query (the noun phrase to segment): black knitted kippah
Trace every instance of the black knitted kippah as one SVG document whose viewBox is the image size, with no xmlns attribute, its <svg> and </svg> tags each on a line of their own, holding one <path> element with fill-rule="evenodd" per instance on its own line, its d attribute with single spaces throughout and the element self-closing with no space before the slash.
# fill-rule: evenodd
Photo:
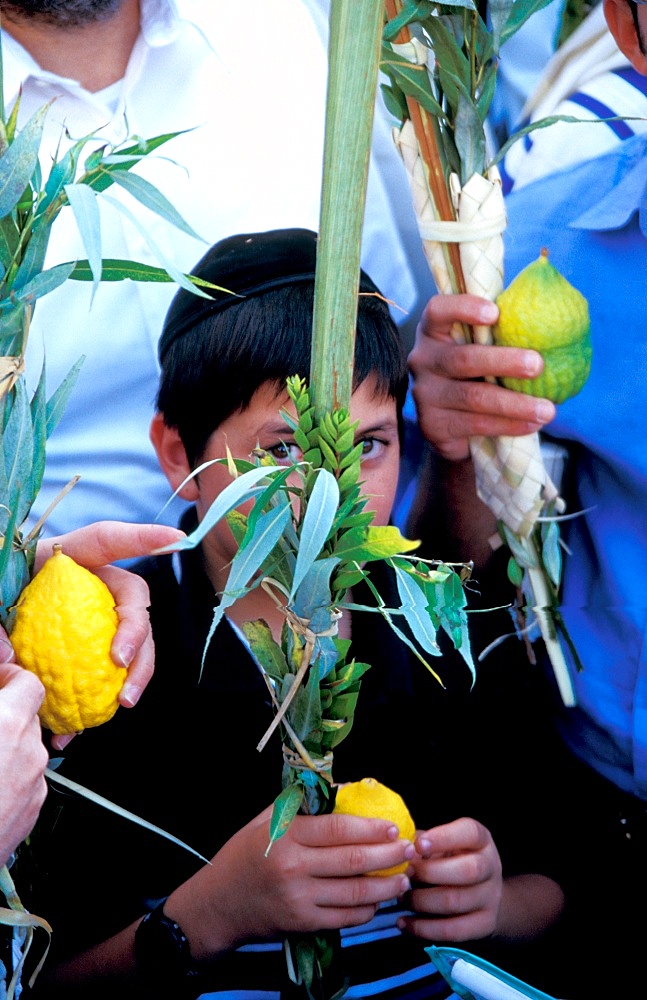
<svg viewBox="0 0 647 1000">
<path fill-rule="evenodd" d="M 315 280 L 317 234 L 311 230 L 294 228 L 231 236 L 218 242 L 208 251 L 191 271 L 193 275 L 228 290 L 221 292 L 207 289 L 210 299 L 205 299 L 183 289 L 178 290 L 168 310 L 159 342 L 158 351 L 161 363 L 170 346 L 203 319 L 240 303 L 242 299 L 258 295 L 272 289 Z M 377 288 L 365 273 L 361 272 L 360 286 L 362 291 L 377 292 Z"/>
</svg>

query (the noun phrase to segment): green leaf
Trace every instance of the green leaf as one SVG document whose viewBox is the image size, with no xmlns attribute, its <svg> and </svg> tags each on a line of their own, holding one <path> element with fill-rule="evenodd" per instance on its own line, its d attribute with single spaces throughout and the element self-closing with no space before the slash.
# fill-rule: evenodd
<svg viewBox="0 0 647 1000">
<path fill-rule="evenodd" d="M 252 652 L 266 674 L 274 680 L 281 681 L 289 671 L 288 665 L 284 654 L 280 646 L 274 639 L 267 623 L 260 620 L 242 622 L 241 629 L 249 644 Z"/>
<path fill-rule="evenodd" d="M 8 356 L 12 355 L 19 356 L 24 352 L 29 327 L 30 307 L 25 303 L 18 300 L 6 301 L 2 309 L 0 327 L 0 353 Z M 10 404 L 11 394 L 4 397 L 6 407 Z"/>
<path fill-rule="evenodd" d="M 394 526 L 371 526 L 367 528 L 360 528 L 349 531 L 344 534 L 335 548 L 335 553 L 345 562 L 362 562 L 386 558 L 405 552 L 411 551 L 419 547 L 419 541 L 411 541 L 402 536 L 398 528 Z"/>
<path fill-rule="evenodd" d="M 231 510 L 254 498 L 262 491 L 264 487 L 253 487 L 260 481 L 272 475 L 273 469 L 264 467 L 251 469 L 231 482 L 215 499 L 194 531 L 174 544 L 157 550 L 159 554 L 176 551 L 180 551 L 196 547 L 215 524 Z M 188 479 L 180 485 L 179 490 L 185 485 Z M 202 466 L 195 472 L 199 472 L 207 466 Z M 284 471 L 278 467 L 276 471 Z"/>
<path fill-rule="evenodd" d="M 30 408 L 32 424 L 32 491 L 35 497 L 40 490 L 45 466 L 47 431 L 47 411 L 45 373 L 45 366 L 43 366 L 40 379 L 31 401 Z"/>
<path fill-rule="evenodd" d="M 274 548 L 290 516 L 290 509 L 277 507 L 263 513 L 258 521 L 256 530 L 244 549 L 239 549 L 232 561 L 225 589 L 225 595 L 242 595 L 269 554 Z"/>
<path fill-rule="evenodd" d="M 53 164 L 44 187 L 44 192 L 37 212 L 39 216 L 50 211 L 50 207 L 59 199 L 59 207 L 52 212 L 54 219 L 64 204 L 63 196 L 65 185 L 72 183 L 75 179 L 79 154 L 87 140 L 82 139 L 69 148 L 57 163 Z"/>
<path fill-rule="evenodd" d="M 501 46 L 520 29 L 525 22 L 536 12 L 549 5 L 553 0 L 526 0 L 522 3 L 518 0 L 510 4 L 510 13 L 501 34 L 500 44 Z"/>
<path fill-rule="evenodd" d="M 299 784 L 293 783 L 284 788 L 274 801 L 270 825 L 270 843 L 265 854 L 269 853 L 272 844 L 283 836 L 296 816 L 303 801 L 304 795 L 303 787 Z"/>
<path fill-rule="evenodd" d="M 38 162 L 38 157 L 45 119 L 51 102 L 38 109 L 0 158 L 0 217 L 7 215 L 14 209 L 31 179 Z"/>
<path fill-rule="evenodd" d="M 469 97 L 464 94 L 460 94 L 458 99 L 455 117 L 454 140 L 461 162 L 461 181 L 464 185 L 473 174 L 483 174 L 485 170 L 486 150 L 486 142 L 484 129 L 478 108 Z"/>
<path fill-rule="evenodd" d="M 415 639 L 424 651 L 436 656 L 441 655 L 437 642 L 436 631 L 428 612 L 428 604 L 426 596 L 409 574 L 403 572 L 398 566 L 394 566 L 398 591 L 401 602 L 401 609 Z"/>
<path fill-rule="evenodd" d="M 56 772 L 47 767 L 45 774 L 48 780 L 63 787 L 69 791 L 73 792 L 146 829 L 161 836 L 191 853 L 206 864 L 210 864 L 209 860 L 204 857 L 188 845 L 171 834 L 141 818 L 89 789 Z"/>
<path fill-rule="evenodd" d="M 50 226 L 42 225 L 33 228 L 18 269 L 13 280 L 13 288 L 14 292 L 22 289 L 43 270 L 45 258 L 50 236 Z"/>
<path fill-rule="evenodd" d="M 321 468 L 317 474 L 302 523 L 293 581 L 288 600 L 293 601 L 296 592 L 314 562 L 320 554 L 332 526 L 339 501 L 339 491 L 336 479 L 331 473 Z"/>
<path fill-rule="evenodd" d="M 319 666 L 315 660 L 308 673 L 306 683 L 299 689 L 288 710 L 290 724 L 305 747 L 311 752 L 318 753 L 321 747 L 322 731 L 322 716 Z"/>
<path fill-rule="evenodd" d="M 453 108 L 457 106 L 459 94 L 459 85 L 462 85 L 462 93 L 470 94 L 470 63 L 450 30 L 451 22 L 447 17 L 431 17 L 426 21 L 425 26 L 431 37 L 436 61 L 436 68 L 443 92 Z"/>
<path fill-rule="evenodd" d="M 541 529 L 542 544 L 541 549 L 541 558 L 548 575 L 553 584 L 558 587 L 561 581 L 562 565 L 562 561 L 560 543 L 560 533 L 558 523 L 553 520 L 543 523 Z"/>
<path fill-rule="evenodd" d="M 54 290 L 65 282 L 72 272 L 74 265 L 67 263 L 54 266 L 37 274 L 21 288 L 15 298 L 24 302 L 30 303 Z M 12 300 L 6 299 L 0 302 L 1 309 L 12 304 Z"/>
<path fill-rule="evenodd" d="M 194 238 L 204 243 L 208 242 L 197 234 L 193 228 L 187 223 L 175 208 L 156 187 L 139 175 L 125 171 L 121 172 L 115 171 L 112 175 L 113 181 L 126 190 L 143 205 L 174 226 Z"/>
<path fill-rule="evenodd" d="M 15 383 L 13 405 L 3 433 L 3 443 L 8 495 L 3 500 L 16 514 L 18 524 L 22 523 L 35 497 L 32 488 L 32 464 L 33 460 L 31 412 L 24 381 L 20 379 Z"/>
<path fill-rule="evenodd" d="M 99 207 L 97 201 L 97 196 L 88 186 L 80 184 L 67 184 L 64 189 L 71 209 L 74 215 L 93 276 L 93 287 L 95 291 L 101 279 L 102 272 L 101 229 Z"/>
<path fill-rule="evenodd" d="M 2 266 L 3 272 L 9 268 L 13 260 L 17 250 L 19 241 L 19 232 L 14 219 L 10 214 L 0 219 L 0 262 Z"/>
<path fill-rule="evenodd" d="M 67 402 L 78 377 L 80 369 L 86 357 L 82 356 L 69 371 L 66 377 L 49 400 L 47 406 L 47 427 L 46 432 L 48 438 L 57 425 L 64 412 Z"/>
<path fill-rule="evenodd" d="M 524 576 L 524 572 L 512 555 L 507 564 L 507 576 L 510 582 L 516 587 L 520 587 L 522 584 Z"/>
<path fill-rule="evenodd" d="M 91 152 L 84 164 L 85 172 L 80 182 L 89 184 L 95 191 L 102 192 L 114 183 L 114 175 L 116 170 L 124 171 L 129 170 L 138 164 L 152 152 L 167 142 L 193 130 L 188 129 L 175 132 L 162 134 L 152 138 L 146 139 L 139 137 L 134 144 L 118 148 L 105 146 L 101 149 Z M 106 148 L 111 152 L 105 153 Z"/>
<path fill-rule="evenodd" d="M 498 150 L 490 162 L 491 166 L 497 164 L 505 157 L 511 146 L 525 136 L 537 130 L 549 127 L 558 122 L 563 122 L 573 124 L 598 124 L 602 125 L 620 121 L 641 121 L 645 119 L 626 116 L 614 116 L 607 118 L 583 119 L 568 115 L 552 115 L 533 122 L 526 126 L 517 130 Z"/>
<path fill-rule="evenodd" d="M 433 96 L 426 67 L 414 65 L 404 57 L 394 52 L 389 48 L 384 48 L 381 60 L 381 69 L 391 77 L 398 88 L 431 114 L 438 117 L 442 120 L 446 119 L 446 115 L 442 107 Z"/>
<path fill-rule="evenodd" d="M 517 563 L 524 569 L 538 567 L 538 560 L 533 547 L 529 545 L 527 540 L 514 534 L 503 522 L 498 522 L 499 531 L 504 541 L 508 546 Z"/>
</svg>

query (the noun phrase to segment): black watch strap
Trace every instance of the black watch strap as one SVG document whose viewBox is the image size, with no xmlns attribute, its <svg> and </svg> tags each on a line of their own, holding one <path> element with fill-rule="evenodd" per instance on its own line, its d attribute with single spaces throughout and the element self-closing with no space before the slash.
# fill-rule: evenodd
<svg viewBox="0 0 647 1000">
<path fill-rule="evenodd" d="M 142 919 L 135 932 L 134 952 L 139 975 L 148 982 L 168 985 L 198 974 L 192 964 L 189 942 L 180 926 L 164 914 L 165 897 Z"/>
</svg>

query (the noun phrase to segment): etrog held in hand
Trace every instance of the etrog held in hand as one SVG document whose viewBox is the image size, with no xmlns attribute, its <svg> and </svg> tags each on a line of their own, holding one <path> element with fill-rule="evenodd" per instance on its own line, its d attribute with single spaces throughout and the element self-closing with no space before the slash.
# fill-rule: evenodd
<svg viewBox="0 0 647 1000">
<path fill-rule="evenodd" d="M 544 360 L 544 372 L 532 379 L 501 378 L 502 383 L 508 388 L 561 403 L 579 392 L 587 380 L 590 370 L 592 352 L 588 303 L 585 297 L 567 281 L 548 260 L 548 251 L 543 249 L 538 259 L 524 268 L 496 300 L 500 313 L 499 320 L 492 332 L 496 345 L 531 348 L 540 352 Z"/>
<path fill-rule="evenodd" d="M 399 794 L 373 778 L 367 777 L 360 780 L 342 785 L 337 790 L 333 812 L 358 816 L 386 819 L 398 826 L 400 838 L 414 841 L 416 832 L 416 827 L 408 808 Z M 391 868 L 373 871 L 367 874 L 383 876 L 406 872 L 409 865 L 408 861 Z"/>
<path fill-rule="evenodd" d="M 42 724 L 54 734 L 70 734 L 107 722 L 118 709 L 118 697 L 126 677 L 126 669 L 117 666 L 111 658 L 110 647 L 118 626 L 118 618 L 111 592 L 99 578 L 63 553 L 60 545 L 54 545 L 52 555 L 23 591 L 16 607 L 11 632 L 11 641 L 19 663 L 38 676 L 45 688 L 46 694 L 39 714 Z"/>
</svg>

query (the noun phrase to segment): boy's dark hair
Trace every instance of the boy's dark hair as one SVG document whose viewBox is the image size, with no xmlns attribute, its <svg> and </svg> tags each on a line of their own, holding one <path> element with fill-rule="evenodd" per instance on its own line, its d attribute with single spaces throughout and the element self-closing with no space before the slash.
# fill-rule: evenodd
<svg viewBox="0 0 647 1000">
<path fill-rule="evenodd" d="M 156 405 L 168 426 L 177 428 L 191 466 L 198 463 L 211 434 L 228 416 L 248 406 L 254 393 L 263 383 L 276 382 L 277 396 L 283 391 L 287 377 L 297 374 L 309 379 L 317 235 L 309 230 L 291 229 L 230 237 L 213 246 L 191 273 L 229 290 L 207 300 L 180 289 L 168 311 L 158 349 L 162 370 Z M 396 399 L 400 418 L 408 383 L 406 355 L 388 306 L 369 277 L 362 271 L 359 298 L 353 381 L 355 388 L 371 375 L 376 377 L 378 391 Z"/>
</svg>

